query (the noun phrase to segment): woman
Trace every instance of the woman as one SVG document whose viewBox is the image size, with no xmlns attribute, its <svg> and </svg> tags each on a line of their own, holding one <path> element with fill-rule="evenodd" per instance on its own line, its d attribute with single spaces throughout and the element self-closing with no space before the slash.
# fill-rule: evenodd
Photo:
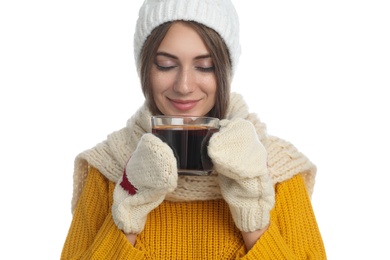
<svg viewBox="0 0 390 260">
<path fill-rule="evenodd" d="M 238 19 L 234 8 L 229 0 L 218 1 L 146 0 L 140 10 L 134 39 L 135 57 L 146 102 L 129 120 L 126 127 L 109 135 L 107 140 L 80 154 L 75 160 L 74 193 L 72 203 L 73 219 L 62 252 L 61 259 L 301 259 L 327 259 L 310 200 L 316 170 L 314 165 L 292 145 L 278 138 L 267 135 L 265 126 L 247 107 L 241 96 L 230 92 L 230 83 L 238 62 L 240 51 L 238 39 Z M 209 176 L 177 176 L 176 160 L 170 147 L 151 133 L 150 116 L 159 114 L 170 115 L 213 116 L 221 119 L 220 131 L 212 136 L 207 150 L 214 165 L 214 172 Z"/>
</svg>

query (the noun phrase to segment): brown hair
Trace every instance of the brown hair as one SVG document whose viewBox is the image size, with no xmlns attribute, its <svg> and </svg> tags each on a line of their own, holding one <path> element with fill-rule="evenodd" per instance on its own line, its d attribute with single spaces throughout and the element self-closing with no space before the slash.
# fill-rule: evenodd
<svg viewBox="0 0 390 260">
<path fill-rule="evenodd" d="M 208 48 L 215 67 L 214 73 L 215 73 L 217 84 L 217 88 L 216 101 L 214 107 L 209 111 L 208 116 L 216 117 L 221 119 L 225 117 L 230 97 L 230 88 L 232 72 L 232 67 L 228 49 L 222 38 L 219 35 L 219 34 L 210 28 L 199 23 L 191 21 L 179 21 L 187 24 L 197 32 L 203 40 Z M 146 99 L 149 108 L 153 114 L 161 114 L 154 101 L 150 83 L 150 72 L 153 65 L 158 48 L 164 38 L 170 27 L 175 22 L 168 22 L 159 26 L 153 30 L 144 43 L 140 56 L 139 73 L 141 82 L 142 90 Z"/>
</svg>

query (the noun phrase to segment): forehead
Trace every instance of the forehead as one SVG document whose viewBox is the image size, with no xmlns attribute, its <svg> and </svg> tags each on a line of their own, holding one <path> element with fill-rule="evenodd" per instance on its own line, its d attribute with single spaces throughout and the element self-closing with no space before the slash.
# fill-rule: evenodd
<svg viewBox="0 0 390 260">
<path fill-rule="evenodd" d="M 181 22 L 176 22 L 172 24 L 164 38 L 161 43 L 158 49 L 159 52 L 167 52 L 175 55 L 184 54 L 203 55 L 208 53 L 208 49 L 202 38 L 200 36 L 192 27 L 185 23 Z"/>
</svg>

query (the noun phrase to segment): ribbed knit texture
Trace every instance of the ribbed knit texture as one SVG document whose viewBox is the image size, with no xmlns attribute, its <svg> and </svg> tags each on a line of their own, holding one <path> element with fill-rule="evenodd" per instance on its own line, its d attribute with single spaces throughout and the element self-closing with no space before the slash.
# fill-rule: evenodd
<svg viewBox="0 0 390 260">
<path fill-rule="evenodd" d="M 138 236 L 135 248 L 128 243 L 122 231 L 117 228 L 111 217 L 112 194 L 114 190 L 115 184 L 109 181 L 95 169 L 91 168 L 84 189 L 74 213 L 72 223 L 62 251 L 61 259 L 113 259 L 117 260 L 128 259 L 211 259 L 270 259 L 274 260 L 283 259 L 314 259 L 319 260 L 326 259 L 324 247 L 302 176 L 298 175 L 276 186 L 276 203 L 274 208 L 271 212 L 271 220 L 269 228 L 247 254 L 240 232 L 235 226 L 226 203 L 222 200 L 190 202 L 164 202 L 149 214 L 144 231 Z"/>
<path fill-rule="evenodd" d="M 221 120 L 220 124 L 221 126 L 220 130 L 211 137 L 208 149 L 208 153 L 214 164 L 215 169 L 219 174 L 219 184 L 224 200 L 228 203 L 233 218 L 238 228 L 242 231 L 249 232 L 262 229 L 269 224 L 270 212 L 274 205 L 274 187 L 267 168 L 267 153 L 265 148 L 259 140 L 254 127 L 252 123 L 247 120 L 238 118 L 231 120 Z"/>
<path fill-rule="evenodd" d="M 152 134 L 149 133 L 142 136 L 136 150 L 126 166 L 126 170 L 121 178 L 116 185 L 114 193 L 114 204 L 112 209 L 112 213 L 114 220 L 118 227 L 126 233 L 139 233 L 143 230 L 148 213 L 158 206 L 164 199 L 167 193 L 172 191 L 176 188 L 178 176 L 177 171 L 177 164 L 172 149 L 160 139 Z"/>
<path fill-rule="evenodd" d="M 233 5 L 230 0 L 179 0 L 145 0 L 139 11 L 139 16 L 136 25 L 134 39 L 134 55 L 137 67 L 139 67 L 139 61 L 141 50 L 146 39 L 154 28 L 166 22 L 178 20 L 193 21 L 203 24 L 215 30 L 222 38 L 225 42 L 229 50 L 229 55 L 232 61 L 232 72 L 236 69 L 241 51 L 239 41 L 239 21 L 237 13 Z"/>
</svg>

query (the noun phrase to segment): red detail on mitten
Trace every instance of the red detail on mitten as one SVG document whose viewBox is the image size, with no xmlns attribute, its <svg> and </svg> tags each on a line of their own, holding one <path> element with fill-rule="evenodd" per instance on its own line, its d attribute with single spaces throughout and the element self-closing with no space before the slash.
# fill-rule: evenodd
<svg viewBox="0 0 390 260">
<path fill-rule="evenodd" d="M 121 187 L 125 190 L 131 195 L 135 195 L 137 192 L 137 188 L 133 186 L 129 180 L 128 180 L 126 172 L 126 170 L 125 168 L 123 175 L 122 182 L 120 184 Z"/>
</svg>

